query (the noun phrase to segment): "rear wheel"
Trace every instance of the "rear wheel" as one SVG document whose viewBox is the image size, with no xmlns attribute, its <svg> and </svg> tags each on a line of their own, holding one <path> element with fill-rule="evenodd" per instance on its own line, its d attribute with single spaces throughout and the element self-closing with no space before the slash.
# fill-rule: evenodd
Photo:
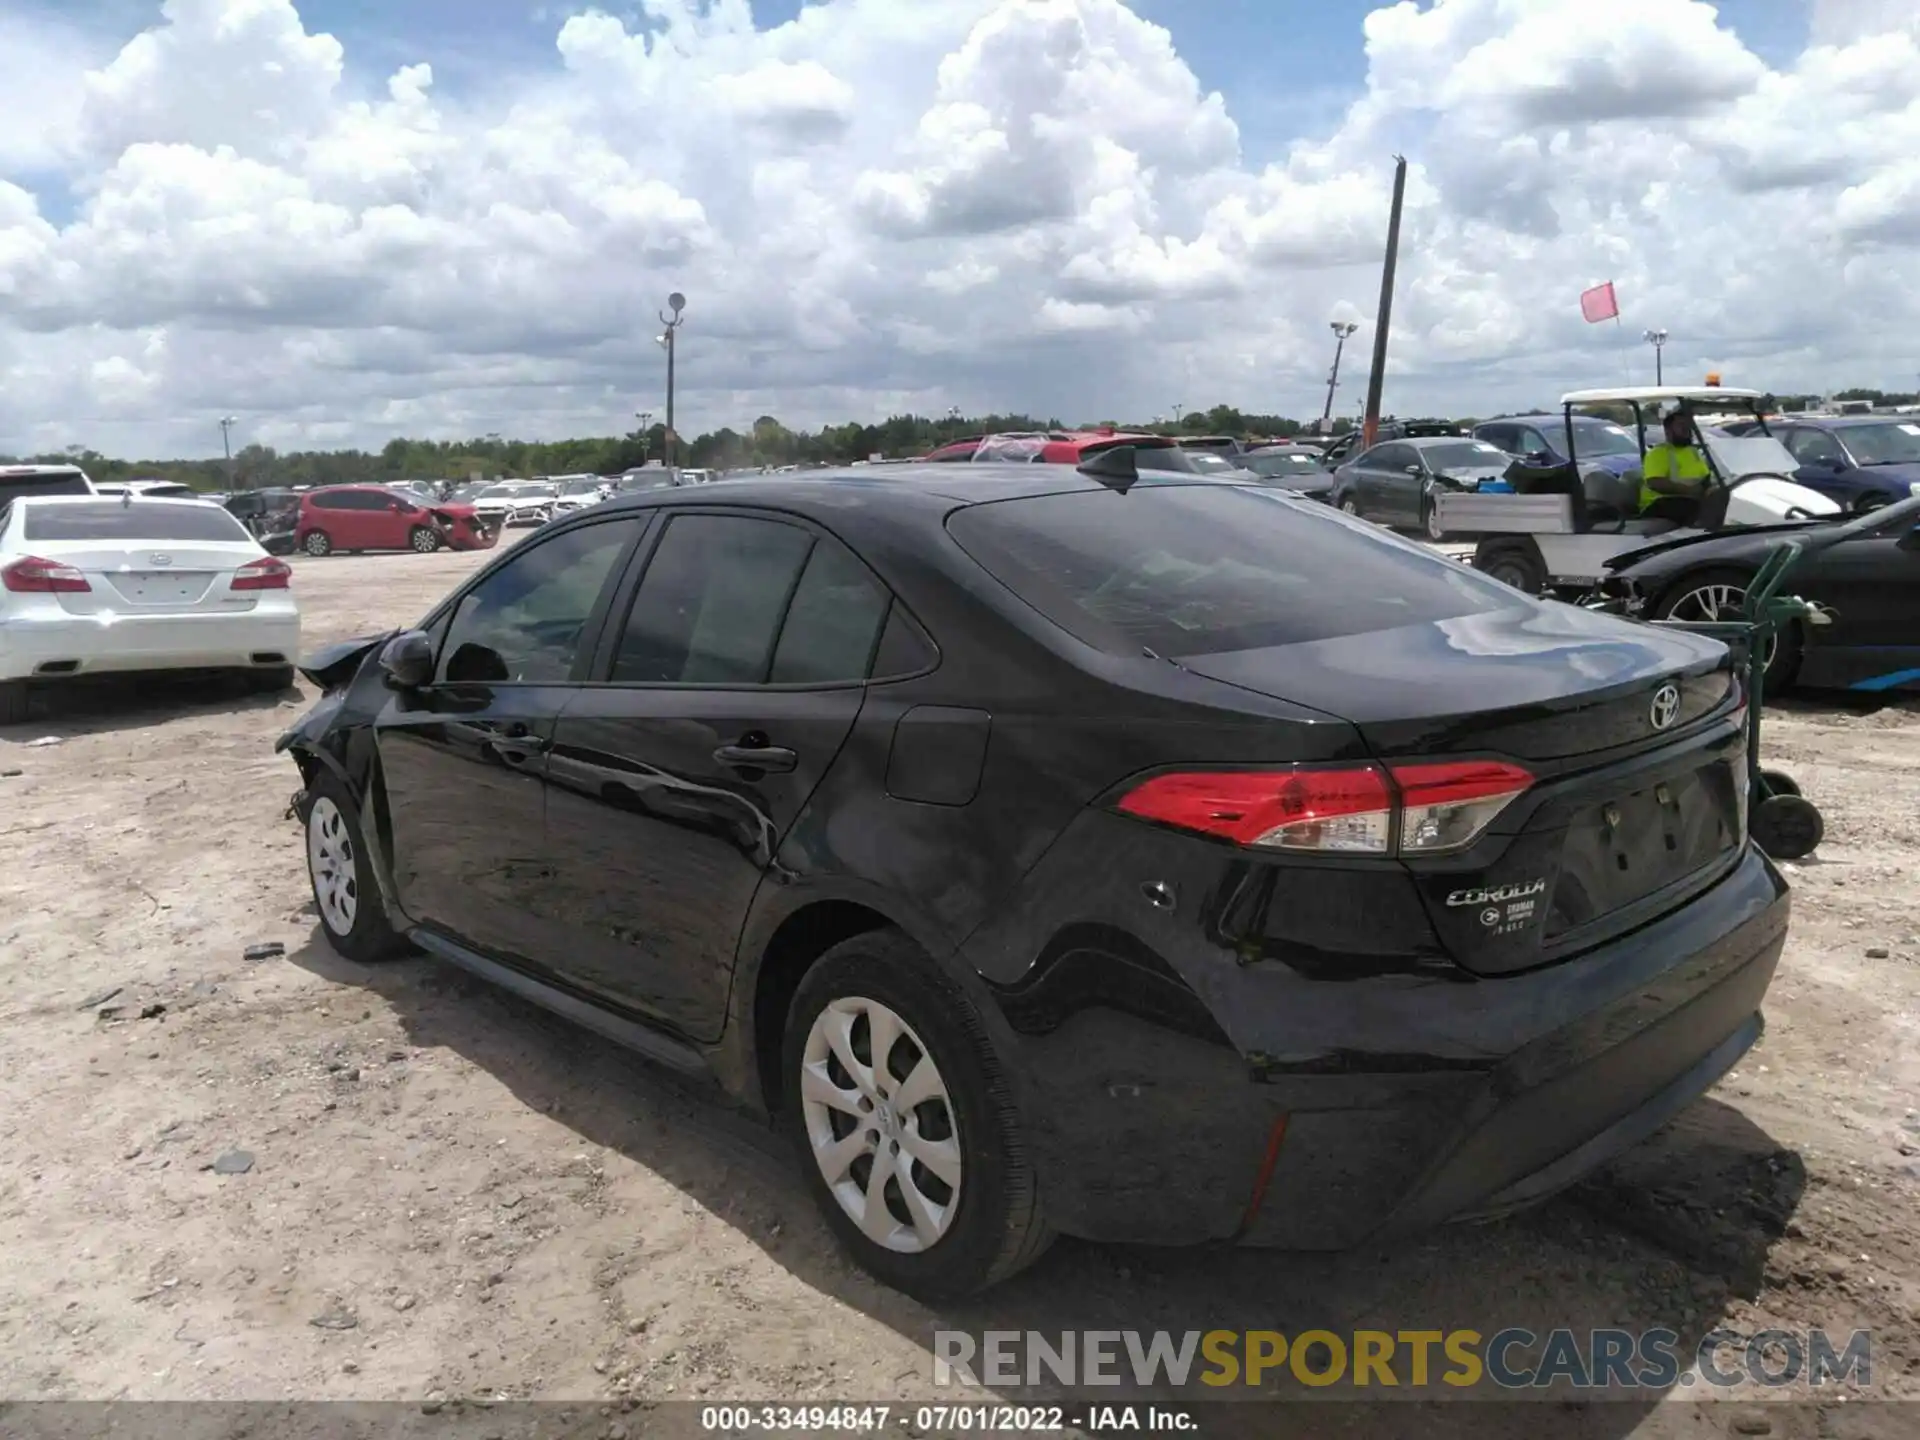
<svg viewBox="0 0 1920 1440">
<path fill-rule="evenodd" d="M 429 526 L 414 526 L 409 535 L 409 547 L 417 553 L 430 554 L 438 550 L 441 545 L 441 538 L 438 531 Z"/>
<path fill-rule="evenodd" d="M 0 725 L 13 725 L 25 723 L 28 717 L 30 702 L 29 684 L 23 680 L 0 681 Z"/>
<path fill-rule="evenodd" d="M 314 530 L 305 534 L 300 546 L 309 556 L 320 557 L 328 555 L 333 547 L 330 537 L 324 531 Z"/>
<path fill-rule="evenodd" d="M 1536 546 L 1529 540 L 1511 540 L 1483 545 L 1473 559 L 1475 567 L 1495 579 L 1527 594 L 1538 595 L 1545 589 L 1547 578 L 1546 568 Z"/>
<path fill-rule="evenodd" d="M 305 816 L 309 880 L 323 929 L 334 950 L 347 959 L 366 964 L 392 958 L 407 951 L 407 942 L 390 925 L 363 841 L 359 810 L 338 778 L 327 772 L 312 787 Z"/>
<path fill-rule="evenodd" d="M 1759 772 L 1761 782 L 1769 795 L 1783 795 L 1799 796 L 1803 793 L 1797 782 L 1787 773 L 1775 770 L 1764 769 Z"/>
<path fill-rule="evenodd" d="M 1363 518 L 1356 501 L 1349 495 L 1338 500 L 1338 507 L 1343 513 L 1356 518 Z"/>
<path fill-rule="evenodd" d="M 1876 492 L 1857 497 L 1851 506 L 1855 513 L 1867 513 L 1892 503 L 1893 496 Z"/>
<path fill-rule="evenodd" d="M 248 687 L 256 693 L 269 694 L 278 694 L 293 687 L 295 680 L 295 668 L 291 665 L 282 665 L 248 671 L 246 677 Z"/>
<path fill-rule="evenodd" d="M 791 1005 L 783 1044 L 782 1118 L 807 1172 L 808 1187 L 832 1229 L 862 1266 L 893 1287 L 925 1299 L 953 1298 L 984 1290 L 1033 1262 L 1050 1239 L 1006 1078 L 972 1002 L 905 935 L 884 929 L 855 937 L 827 951 L 804 976 Z"/>
<path fill-rule="evenodd" d="M 1745 620 L 1744 608 L 1750 575 L 1737 570 L 1707 571 L 1682 578 L 1668 589 L 1655 606 L 1654 618 L 1689 623 L 1739 623 Z M 1789 623 L 1767 642 L 1764 657 L 1763 695 L 1777 696 L 1791 684 L 1800 662 L 1804 641 L 1798 624 Z"/>
</svg>

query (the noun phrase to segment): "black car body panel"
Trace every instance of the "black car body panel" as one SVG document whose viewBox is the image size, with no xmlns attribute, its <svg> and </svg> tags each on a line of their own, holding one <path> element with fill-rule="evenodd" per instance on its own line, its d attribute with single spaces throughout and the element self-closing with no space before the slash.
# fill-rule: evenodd
<svg viewBox="0 0 1920 1440">
<path fill-rule="evenodd" d="M 1122 493 L 1064 466 L 922 465 L 617 497 L 498 555 L 415 627 L 447 653 L 464 607 L 539 548 L 603 525 L 617 549 L 563 674 L 395 688 L 378 660 L 384 636 L 328 648 L 303 667 L 328 693 L 280 741 L 312 785 L 337 776 L 356 804 L 391 920 L 427 948 L 767 1110 L 780 1102 L 777 1044 L 798 969 L 833 941 L 885 924 L 899 928 L 972 1000 L 1013 1086 L 1053 1221 L 1070 1234 L 1167 1242 L 1226 1239 L 1318 1247 L 1533 1198 L 1574 1178 L 1702 1092 L 1750 1042 L 1787 922 L 1786 886 L 1751 845 L 1729 781 L 1742 704 L 1725 647 L 1530 598 L 1322 507 L 1262 488 L 1144 475 Z M 631 620 L 679 523 L 712 516 L 789 526 L 850 552 L 884 598 L 863 683 L 622 681 Z M 1404 761 L 1473 765 L 1525 766 L 1528 788 L 1463 848 L 1407 858 L 1263 850 L 1121 810 L 1136 788 L 1171 771 L 1265 776 L 1401 774 Z M 1245 575 L 1321 595 L 1306 558 L 1382 593 L 1319 616 L 1262 603 L 1241 616 L 1179 548 L 1184 525 L 1228 515 L 1217 541 L 1249 547 Z M 1092 566 L 1103 525 L 1168 547 L 1123 595 Z M 1661 687 L 1680 695 L 1666 730 L 1645 718 Z"/>
<path fill-rule="evenodd" d="M 1830 611 L 1830 623 L 1807 630 L 1797 678 L 1805 686 L 1881 692 L 1920 689 L 1920 531 L 1894 527 L 1892 533 L 1858 539 L 1803 557 L 1789 575 L 1789 591 Z M 1756 573 L 1779 539 L 1821 527 L 1821 522 L 1742 528 L 1646 547 L 1613 560 L 1602 593 L 1616 598 L 1630 615 L 1654 614 L 1662 600 L 1709 576 L 1749 577 Z"/>
</svg>

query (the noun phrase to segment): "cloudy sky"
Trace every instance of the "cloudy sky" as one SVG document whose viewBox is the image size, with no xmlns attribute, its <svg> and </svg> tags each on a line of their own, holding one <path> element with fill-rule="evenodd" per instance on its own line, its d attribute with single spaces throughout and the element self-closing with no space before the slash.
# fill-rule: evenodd
<svg viewBox="0 0 1920 1440">
<path fill-rule="evenodd" d="M 1252 411 L 1319 412 L 1334 318 L 1372 319 L 1394 152 L 1412 160 L 1387 409 L 1485 411 L 1588 385 L 1652 379 L 1644 328 L 1667 328 L 1669 373 L 1784 389 L 1920 385 L 1920 6 L 1906 0 L 1401 0 L 631 0 L 602 9 L 508 0 L 0 0 L 8 118 L 0 128 L 0 453 L 79 445 L 148 457 L 218 453 L 220 415 L 238 417 L 236 436 L 279 446 L 380 445 L 397 434 L 606 434 L 663 405 L 657 309 L 675 288 L 690 297 L 680 348 L 680 426 L 691 433 L 772 413 L 795 425 L 961 406 L 1095 419 L 1230 402 Z M 1615 279 L 1624 324 L 1584 325 L 1577 292 Z M 1342 407 L 1357 404 L 1373 335 L 1364 328 L 1349 351 Z"/>
</svg>

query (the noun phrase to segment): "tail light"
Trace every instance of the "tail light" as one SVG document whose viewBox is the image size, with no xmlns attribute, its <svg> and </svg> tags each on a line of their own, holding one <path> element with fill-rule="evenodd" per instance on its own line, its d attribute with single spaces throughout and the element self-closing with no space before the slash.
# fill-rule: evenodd
<svg viewBox="0 0 1920 1440">
<path fill-rule="evenodd" d="M 291 567 L 277 557 L 264 556 L 239 567 L 230 583 L 230 589 L 237 591 L 252 591 L 289 588 Z"/>
<path fill-rule="evenodd" d="M 0 569 L 0 581 L 7 591 L 15 593 L 66 593 L 89 592 L 91 587 L 83 572 L 75 567 L 34 556 L 25 556 Z"/>
<path fill-rule="evenodd" d="M 1534 782 L 1530 772 L 1505 762 L 1478 760 L 1377 766 L 1300 767 L 1258 771 L 1182 772 L 1151 777 L 1122 796 L 1116 808 L 1136 817 L 1262 849 L 1328 854 L 1421 856 L 1448 853 L 1469 847 Z"/>
</svg>

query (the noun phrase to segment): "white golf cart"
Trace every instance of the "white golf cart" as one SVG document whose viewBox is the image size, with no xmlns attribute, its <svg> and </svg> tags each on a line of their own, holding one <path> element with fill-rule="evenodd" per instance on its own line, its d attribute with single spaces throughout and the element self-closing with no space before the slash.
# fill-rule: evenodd
<svg viewBox="0 0 1920 1440">
<path fill-rule="evenodd" d="M 1582 599 L 1606 573 L 1606 561 L 1635 549 L 1709 531 L 1838 515 L 1842 508 L 1831 498 L 1792 481 L 1800 462 L 1766 428 L 1758 391 L 1711 386 L 1590 389 L 1563 395 L 1565 461 L 1538 466 L 1517 460 L 1506 475 L 1510 492 L 1442 491 L 1436 495 L 1436 523 L 1446 534 L 1480 536 L 1472 562 L 1476 568 L 1529 593 Z M 1602 403 L 1631 407 L 1644 460 L 1646 426 L 1658 423 L 1662 407 L 1674 407 L 1696 419 L 1696 433 L 1711 470 L 1694 527 L 1639 515 L 1641 473 L 1637 467 L 1618 475 L 1596 467 L 1584 471 L 1575 447 L 1575 413 Z M 1737 437 L 1699 423 L 1698 417 L 1731 413 L 1760 422 L 1757 432 Z"/>
</svg>

